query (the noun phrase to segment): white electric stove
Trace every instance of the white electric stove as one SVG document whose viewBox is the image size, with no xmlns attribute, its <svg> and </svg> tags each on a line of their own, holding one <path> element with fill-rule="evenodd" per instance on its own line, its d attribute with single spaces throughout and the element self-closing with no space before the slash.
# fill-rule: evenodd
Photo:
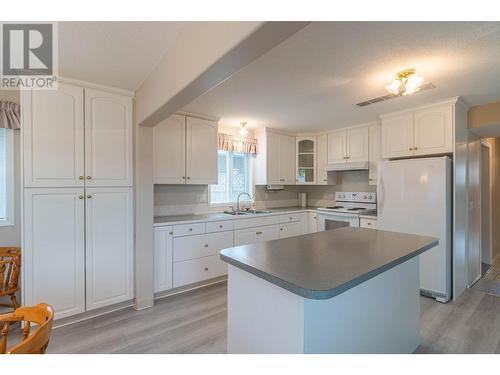
<svg viewBox="0 0 500 375">
<path fill-rule="evenodd" d="M 339 228 L 348 226 L 359 227 L 359 215 L 364 214 L 371 214 L 376 213 L 377 206 L 376 201 L 376 192 L 335 192 L 335 205 L 333 206 L 318 208 L 318 218 L 319 230 L 326 230 Z"/>
</svg>

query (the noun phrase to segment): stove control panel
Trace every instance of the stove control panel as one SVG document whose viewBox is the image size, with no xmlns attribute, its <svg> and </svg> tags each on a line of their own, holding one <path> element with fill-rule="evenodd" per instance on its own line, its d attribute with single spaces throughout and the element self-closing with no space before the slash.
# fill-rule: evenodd
<svg viewBox="0 0 500 375">
<path fill-rule="evenodd" d="M 376 203 L 376 192 L 335 192 L 335 202 L 348 202 L 369 203 Z"/>
</svg>

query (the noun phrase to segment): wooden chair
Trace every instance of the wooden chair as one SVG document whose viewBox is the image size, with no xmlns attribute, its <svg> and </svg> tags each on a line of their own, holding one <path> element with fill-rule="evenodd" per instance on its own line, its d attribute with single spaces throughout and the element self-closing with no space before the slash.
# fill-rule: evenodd
<svg viewBox="0 0 500 375">
<path fill-rule="evenodd" d="M 11 305 L 0 303 L 0 306 L 11 307 L 15 309 L 19 308 L 16 297 L 16 293 L 19 288 L 19 282 L 21 266 L 21 249 L 16 247 L 0 247 L 0 297 L 6 296 L 10 296 L 13 305 Z"/>
<path fill-rule="evenodd" d="M 42 303 L 35 306 L 29 307 L 22 307 L 17 309 L 11 313 L 0 315 L 0 321 L 4 322 L 3 328 L 1 333 L 2 337 L 0 344 L 0 354 L 44 354 L 48 345 L 51 336 L 54 313 L 52 307 L 46 304 Z M 23 336 L 23 340 L 12 347 L 7 351 L 7 339 L 11 322 L 23 322 L 24 326 L 22 330 Z M 38 325 L 37 329 L 30 335 L 30 330 L 32 322 Z"/>
</svg>

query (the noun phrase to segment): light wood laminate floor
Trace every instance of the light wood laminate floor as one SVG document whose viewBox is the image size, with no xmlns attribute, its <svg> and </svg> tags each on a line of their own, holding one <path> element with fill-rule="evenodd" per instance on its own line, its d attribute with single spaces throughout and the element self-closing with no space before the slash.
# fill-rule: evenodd
<svg viewBox="0 0 500 375">
<path fill-rule="evenodd" d="M 160 300 L 151 309 L 136 311 L 130 308 L 92 319 L 55 329 L 48 349 L 48 353 L 226 353 L 226 304 L 227 286 L 225 282 Z M 500 298 L 481 292 L 467 290 L 459 301 L 442 304 L 426 297 L 421 297 L 422 341 L 416 353 L 500 353 Z"/>
</svg>

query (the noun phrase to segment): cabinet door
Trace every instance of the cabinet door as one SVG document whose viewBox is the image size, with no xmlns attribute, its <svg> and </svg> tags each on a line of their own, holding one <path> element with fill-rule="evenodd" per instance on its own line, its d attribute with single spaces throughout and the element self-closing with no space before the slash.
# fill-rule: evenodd
<svg viewBox="0 0 500 375">
<path fill-rule="evenodd" d="M 290 223 L 280 224 L 280 227 L 279 238 L 286 238 L 301 235 L 302 233 L 302 224 L 299 222 L 294 222 Z"/>
<path fill-rule="evenodd" d="M 317 149 L 317 185 L 328 185 L 328 173 L 325 168 L 328 162 L 328 153 L 327 155 L 328 150 L 327 146 L 328 142 L 328 138 L 327 135 L 318 136 Z"/>
<path fill-rule="evenodd" d="M 217 123 L 202 119 L 187 117 L 186 120 L 186 179 L 188 184 L 218 184 L 218 136 Z"/>
<path fill-rule="evenodd" d="M 133 298 L 133 204 L 131 188 L 91 188 L 86 190 L 86 301 L 87 311 L 120 302 L 129 300 Z"/>
<path fill-rule="evenodd" d="M 346 130 L 340 130 L 327 135 L 328 146 L 327 159 L 328 164 L 345 163 L 346 161 Z"/>
<path fill-rule="evenodd" d="M 24 305 L 34 305 L 41 302 L 49 303 L 55 310 L 56 319 L 67 317 L 85 311 L 85 273 L 84 210 L 84 190 L 80 188 L 62 189 L 46 188 L 44 189 L 25 189 L 24 198 L 24 230 L 23 263 L 24 282 L 22 291 Z"/>
<path fill-rule="evenodd" d="M 272 226 L 267 226 L 255 228 L 256 230 L 258 242 L 270 241 L 271 240 L 279 239 L 280 230 L 279 229 L 279 225 L 270 225 Z"/>
<path fill-rule="evenodd" d="M 307 233 L 314 233 L 318 232 L 318 223 L 317 214 L 315 213 L 308 213 L 308 228 Z"/>
<path fill-rule="evenodd" d="M 453 135 L 452 134 L 453 110 L 452 104 L 418 111 L 414 113 L 414 155 L 424 155 L 446 153 L 450 153 L 453 151 L 452 146 Z"/>
<path fill-rule="evenodd" d="M 368 138 L 369 132 L 368 127 L 362 127 L 358 128 L 347 129 L 347 141 L 346 145 L 347 149 L 347 162 L 367 162 L 369 158 L 368 145 Z"/>
<path fill-rule="evenodd" d="M 317 178 L 317 137 L 298 137 L 296 140 L 296 184 L 316 184 Z"/>
<path fill-rule="evenodd" d="M 378 165 L 381 158 L 381 129 L 380 125 L 378 125 L 369 127 L 369 185 L 376 185 L 378 176 Z"/>
<path fill-rule="evenodd" d="M 156 125 L 153 129 L 154 144 L 153 148 L 154 170 L 154 183 L 159 184 L 186 184 L 186 171 L 185 167 L 186 155 L 186 133 L 185 116 L 173 115 Z"/>
<path fill-rule="evenodd" d="M 280 172 L 283 185 L 294 185 L 296 181 L 295 178 L 295 137 L 280 135 Z"/>
<path fill-rule="evenodd" d="M 245 229 L 235 230 L 234 233 L 234 246 L 238 246 L 242 245 L 255 243 L 258 242 L 257 233 L 259 231 L 254 228 L 248 228 L 250 229 Z"/>
<path fill-rule="evenodd" d="M 44 90 L 22 91 L 22 108 L 24 164 L 24 187 L 82 187 L 84 175 L 84 125 L 83 102 L 83 88 L 60 83 L 57 90 Z"/>
<path fill-rule="evenodd" d="M 157 227 L 154 231 L 154 293 L 164 291 L 172 288 L 172 277 L 173 257 L 172 242 L 173 244 L 172 227 Z"/>
<path fill-rule="evenodd" d="M 381 127 L 382 137 L 382 158 L 392 158 L 409 156 L 413 155 L 413 113 L 402 115 L 383 119 Z"/>
<path fill-rule="evenodd" d="M 280 171 L 281 165 L 280 140 L 281 135 L 277 134 L 269 133 L 267 135 L 267 184 L 283 184 L 283 179 Z"/>
<path fill-rule="evenodd" d="M 85 89 L 85 164 L 86 186 L 92 187 L 121 186 L 132 186 L 133 145 L 132 140 L 133 136 L 132 113 L 132 99 L 129 97 L 91 89 Z"/>
</svg>

